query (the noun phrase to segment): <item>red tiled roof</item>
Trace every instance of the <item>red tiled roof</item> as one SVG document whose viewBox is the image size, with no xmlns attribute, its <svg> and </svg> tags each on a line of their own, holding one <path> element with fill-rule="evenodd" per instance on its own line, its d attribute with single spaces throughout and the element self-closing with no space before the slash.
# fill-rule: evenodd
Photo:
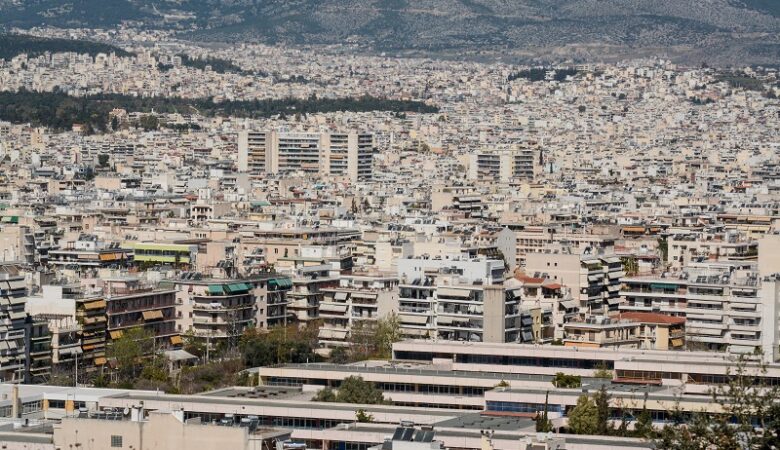
<svg viewBox="0 0 780 450">
<path fill-rule="evenodd" d="M 624 312 L 618 315 L 619 319 L 631 320 L 631 321 L 647 323 L 666 324 L 682 324 L 686 322 L 686 319 L 681 317 L 676 317 L 658 313 L 640 312 Z"/>
</svg>

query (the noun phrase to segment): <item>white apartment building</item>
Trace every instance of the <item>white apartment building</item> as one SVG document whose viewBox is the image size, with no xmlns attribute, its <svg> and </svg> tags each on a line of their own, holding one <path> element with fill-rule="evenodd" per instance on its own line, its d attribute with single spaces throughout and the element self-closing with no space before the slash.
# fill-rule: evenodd
<svg viewBox="0 0 780 450">
<path fill-rule="evenodd" d="M 399 286 L 399 316 L 404 336 L 448 341 L 483 342 L 540 342 L 551 340 L 553 332 L 551 310 L 538 306 L 524 306 L 521 297 L 521 285 L 504 285 L 504 263 L 500 260 L 481 258 L 461 258 L 449 259 L 419 257 L 402 259 L 398 261 Z"/>
<path fill-rule="evenodd" d="M 470 180 L 480 181 L 501 182 L 506 183 L 524 181 L 532 181 L 541 169 L 540 150 L 522 147 L 514 145 L 508 148 L 504 148 L 481 151 L 470 155 L 468 176 Z"/>
<path fill-rule="evenodd" d="M 330 348 L 349 345 L 349 336 L 354 326 L 361 322 L 374 322 L 391 314 L 398 312 L 398 279 L 394 276 L 375 274 L 353 274 L 341 276 L 338 287 L 322 289 L 323 299 L 319 304 L 319 317 L 322 321 L 318 336 L 320 345 L 325 348 Z"/>
<path fill-rule="evenodd" d="M 570 289 L 573 300 L 577 301 L 581 312 L 597 314 L 609 310 L 616 310 L 619 303 L 620 280 L 625 274 L 620 257 L 612 255 L 604 255 L 582 254 L 572 251 L 563 251 L 544 253 L 531 253 L 526 256 L 526 272 L 535 276 L 539 274 L 555 281 Z"/>
<path fill-rule="evenodd" d="M 619 308 L 623 311 L 638 311 L 657 312 L 686 318 L 686 338 L 689 348 L 701 348 L 738 354 L 750 354 L 758 350 L 762 351 L 767 361 L 776 361 L 780 358 L 778 325 L 780 318 L 780 283 L 775 276 L 760 276 L 755 264 L 730 262 L 691 263 L 683 272 L 645 277 L 632 277 L 623 279 L 623 286 L 620 293 L 626 300 Z"/>
<path fill-rule="evenodd" d="M 238 172 L 248 172 L 254 179 L 266 174 L 274 174 L 290 172 L 303 172 L 307 174 L 318 175 L 343 176 L 354 182 L 368 180 L 372 177 L 373 154 L 375 149 L 374 138 L 372 134 L 353 131 L 337 132 L 287 132 L 271 130 L 273 131 L 244 131 L 239 133 L 238 142 Z"/>
</svg>

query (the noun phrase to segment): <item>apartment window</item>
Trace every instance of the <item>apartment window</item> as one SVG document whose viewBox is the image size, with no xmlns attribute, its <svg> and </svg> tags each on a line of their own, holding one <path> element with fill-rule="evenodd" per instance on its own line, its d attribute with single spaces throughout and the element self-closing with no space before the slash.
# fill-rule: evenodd
<svg viewBox="0 0 780 450">
<path fill-rule="evenodd" d="M 122 448 L 123 446 L 123 440 L 122 436 L 114 435 L 112 435 L 110 439 L 111 447 L 114 448 Z"/>
</svg>

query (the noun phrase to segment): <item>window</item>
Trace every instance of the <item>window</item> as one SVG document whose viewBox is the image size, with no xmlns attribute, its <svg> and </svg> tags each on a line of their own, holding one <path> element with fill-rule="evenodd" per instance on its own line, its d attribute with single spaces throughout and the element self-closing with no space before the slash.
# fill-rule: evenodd
<svg viewBox="0 0 780 450">
<path fill-rule="evenodd" d="M 123 440 L 122 436 L 114 435 L 112 435 L 110 439 L 111 439 L 111 447 L 114 448 L 122 448 L 123 446 Z"/>
</svg>

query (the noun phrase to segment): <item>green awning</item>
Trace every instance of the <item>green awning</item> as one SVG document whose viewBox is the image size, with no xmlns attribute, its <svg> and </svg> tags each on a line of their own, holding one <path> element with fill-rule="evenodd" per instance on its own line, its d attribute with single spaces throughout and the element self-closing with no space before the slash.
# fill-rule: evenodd
<svg viewBox="0 0 780 450">
<path fill-rule="evenodd" d="M 1 222 L 6 223 L 11 223 L 18 224 L 19 222 L 19 217 L 17 216 L 4 216 L 3 218 L 2 216 Z"/>
<path fill-rule="evenodd" d="M 246 284 L 242 283 L 233 283 L 225 285 L 225 289 L 228 293 L 232 294 L 243 293 L 248 292 L 249 288 Z"/>
<path fill-rule="evenodd" d="M 208 291 L 210 295 L 223 295 L 223 286 L 221 285 L 209 285 L 208 287 Z"/>
<path fill-rule="evenodd" d="M 269 288 L 288 289 L 292 288 L 292 281 L 288 278 L 276 278 L 274 279 L 270 279 L 268 283 Z"/>
<path fill-rule="evenodd" d="M 675 284 L 657 283 L 651 283 L 650 286 L 651 289 L 671 290 L 675 290 L 679 287 Z"/>
<path fill-rule="evenodd" d="M 253 201 L 250 203 L 252 207 L 262 207 L 271 206 L 271 203 L 267 201 L 262 200 L 260 201 Z"/>
</svg>

